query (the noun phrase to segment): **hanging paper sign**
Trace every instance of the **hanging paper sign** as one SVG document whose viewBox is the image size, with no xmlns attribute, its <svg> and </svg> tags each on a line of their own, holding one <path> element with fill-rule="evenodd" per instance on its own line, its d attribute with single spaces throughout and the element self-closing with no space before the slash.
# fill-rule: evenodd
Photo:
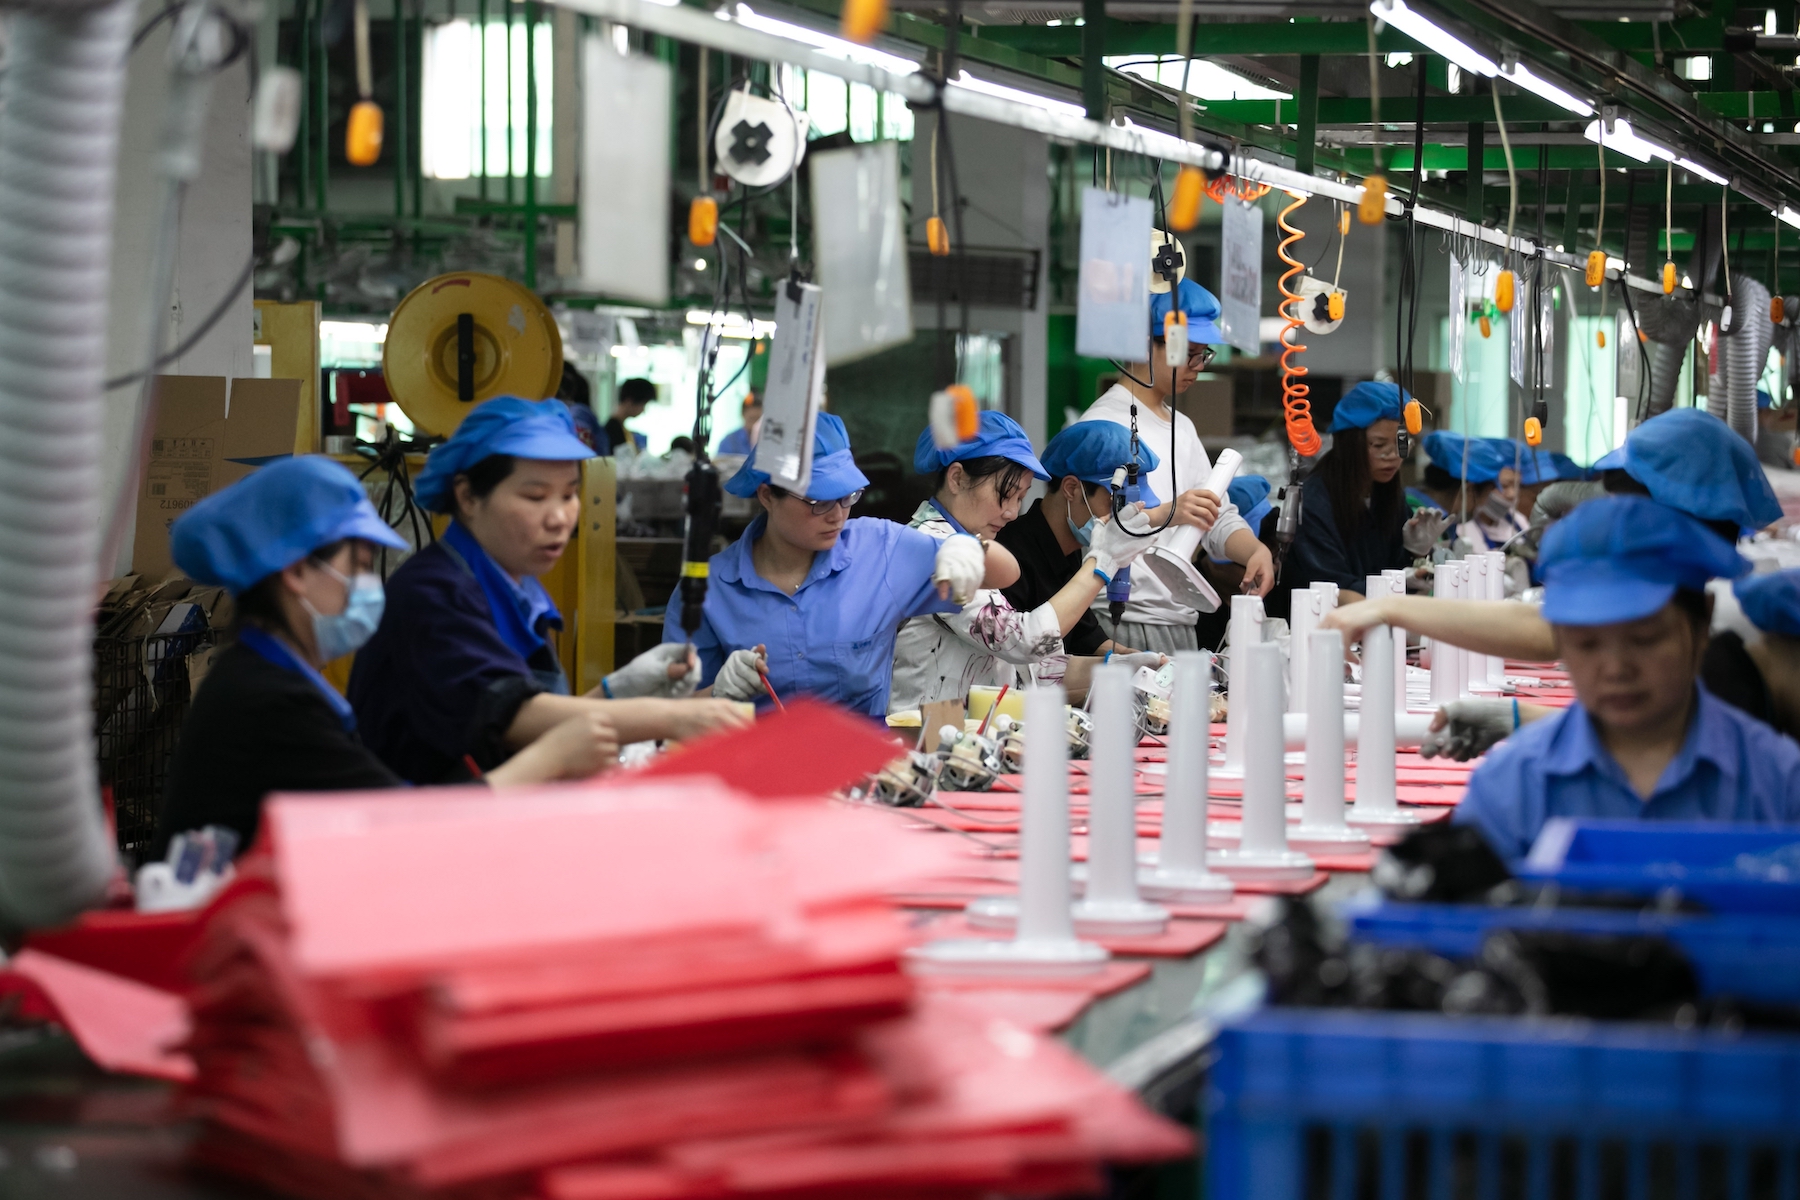
<svg viewBox="0 0 1800 1200">
<path fill-rule="evenodd" d="M 1453 380 L 1460 381 L 1464 378 L 1466 336 L 1470 320 L 1468 305 L 1468 272 L 1462 260 L 1452 254 L 1449 259 L 1449 310 L 1450 316 L 1448 333 L 1449 371 Z"/>
<path fill-rule="evenodd" d="M 822 288 L 814 284 L 784 282 L 776 286 L 775 305 L 776 328 L 763 400 L 763 412 L 756 449 L 756 466 L 770 473 L 772 484 L 802 495 L 810 482 L 815 425 L 823 394 L 826 360 L 822 314 Z"/>
<path fill-rule="evenodd" d="M 1221 249 L 1220 325 L 1226 341 L 1244 354 L 1254 356 L 1260 352 L 1260 322 L 1263 276 L 1263 237 L 1264 215 L 1260 207 L 1229 197 L 1223 205 Z"/>
<path fill-rule="evenodd" d="M 582 287 L 614 297 L 634 300 L 660 307 L 667 303 L 669 291 L 669 252 L 670 122 L 671 68 L 655 59 L 617 54 L 608 40 L 594 35 L 584 42 L 582 178 L 589 181 L 631 180 L 631 186 L 608 186 L 597 181 L 580 189 L 579 266 Z"/>
<path fill-rule="evenodd" d="M 815 153 L 809 168 L 813 205 L 814 262 L 819 283 L 833 292 L 833 305 L 825 311 L 824 356 L 830 365 L 846 363 L 912 340 L 914 334 L 906 239 L 899 192 L 900 170 L 896 141 L 882 141 Z"/>
<path fill-rule="evenodd" d="M 1080 240 L 1076 352 L 1082 356 L 1132 363 L 1147 362 L 1149 345 L 1149 246 L 1152 234 L 1153 207 L 1148 200 L 1090 187 L 1084 189 Z"/>
</svg>

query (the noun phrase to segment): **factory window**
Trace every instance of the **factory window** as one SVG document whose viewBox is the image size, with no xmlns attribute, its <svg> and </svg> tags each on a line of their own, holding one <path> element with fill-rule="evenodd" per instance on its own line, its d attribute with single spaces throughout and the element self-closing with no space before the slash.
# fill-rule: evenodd
<svg viewBox="0 0 1800 1200">
<path fill-rule="evenodd" d="M 423 54 L 421 155 L 423 174 L 436 179 L 466 179 L 484 174 L 500 177 L 524 175 L 527 157 L 527 31 L 522 19 L 509 24 L 491 19 L 479 29 L 472 21 L 457 19 L 427 28 Z M 552 30 L 548 23 L 539 23 L 532 40 L 537 96 L 535 174 L 548 177 L 552 168 Z"/>
<path fill-rule="evenodd" d="M 847 132 L 855 142 L 886 140 L 910 141 L 914 135 L 914 117 L 902 97 L 894 93 L 878 93 L 866 84 L 851 83 L 832 75 L 784 65 L 780 73 L 780 91 L 784 99 L 804 110 L 809 117 L 809 137 L 816 138 Z"/>
<path fill-rule="evenodd" d="M 1616 363 L 1611 341 L 1615 334 L 1616 316 L 1610 314 L 1599 316 L 1577 316 L 1570 318 L 1565 418 L 1565 451 L 1578 462 L 1588 463 L 1622 444 L 1626 432 L 1625 419 L 1628 404 L 1616 396 Z M 1610 346 L 1604 350 L 1598 346 L 1597 333 L 1606 331 Z"/>
<path fill-rule="evenodd" d="M 1510 322 L 1505 314 L 1494 314 L 1490 319 L 1490 336 L 1482 338 L 1475 316 L 1469 316 L 1465 332 L 1463 376 L 1452 383 L 1452 415 L 1449 428 L 1476 436 L 1505 436 L 1510 434 L 1508 412 L 1510 393 Z M 1472 281 L 1478 288 L 1484 280 L 1491 291 L 1492 270 Z M 1445 328 L 1442 344 L 1447 345 L 1448 332 Z"/>
</svg>

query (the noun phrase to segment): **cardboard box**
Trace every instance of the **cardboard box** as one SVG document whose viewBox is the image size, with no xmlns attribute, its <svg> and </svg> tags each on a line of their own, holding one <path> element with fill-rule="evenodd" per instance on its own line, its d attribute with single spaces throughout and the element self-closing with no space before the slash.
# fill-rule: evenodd
<svg viewBox="0 0 1800 1200">
<path fill-rule="evenodd" d="M 151 580 L 161 580 L 174 572 L 167 533 L 172 522 L 196 502 L 239 479 L 267 461 L 305 451 L 298 433 L 302 386 L 300 380 L 240 378 L 228 384 L 224 377 L 164 376 L 157 380 L 156 425 L 139 490 L 132 572 Z"/>
</svg>

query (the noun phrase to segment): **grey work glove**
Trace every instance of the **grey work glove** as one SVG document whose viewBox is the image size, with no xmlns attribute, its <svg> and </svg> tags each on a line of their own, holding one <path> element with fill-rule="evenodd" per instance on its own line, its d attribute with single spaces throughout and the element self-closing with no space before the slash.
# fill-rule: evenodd
<svg viewBox="0 0 1800 1200">
<path fill-rule="evenodd" d="M 1441 756 L 1460 762 L 1470 761 L 1505 739 L 1517 729 L 1516 704 L 1512 699 L 1462 699 L 1445 704 L 1438 712 L 1445 719 L 1442 727 L 1429 730 L 1422 741 L 1419 752 L 1421 757 L 1428 759 Z"/>
<path fill-rule="evenodd" d="M 1423 508 L 1406 522 L 1403 531 L 1403 542 L 1405 549 L 1416 557 L 1422 557 L 1429 554 L 1453 519 L 1448 515 L 1429 508 Z"/>
<path fill-rule="evenodd" d="M 698 685 L 699 669 L 697 659 L 692 659 L 689 645 L 685 643 L 663 643 L 639 655 L 630 662 L 604 679 L 603 694 L 609 698 L 618 699 L 645 697 L 683 698 L 692 694 Z M 670 667 L 686 665 L 686 672 L 671 678 Z"/>
<path fill-rule="evenodd" d="M 1135 670 L 1141 667 L 1147 667 L 1158 670 L 1166 660 L 1160 653 L 1138 651 L 1127 653 L 1113 653 L 1107 661 L 1114 663 L 1121 663 Z"/>
<path fill-rule="evenodd" d="M 1121 523 L 1128 518 L 1136 517 L 1142 510 L 1141 504 L 1126 507 L 1118 519 L 1095 523 L 1087 555 L 1095 560 L 1095 569 L 1110 581 L 1119 569 L 1130 566 L 1148 549 L 1156 543 L 1152 538 L 1131 533 Z"/>
<path fill-rule="evenodd" d="M 941 585 L 948 585 L 949 599 L 960 605 L 967 605 L 980 587 L 986 572 L 986 551 L 979 539 L 966 534 L 957 534 L 943 540 L 937 551 L 932 579 Z"/>
<path fill-rule="evenodd" d="M 713 685 L 713 695 L 718 698 L 747 702 L 751 702 L 765 694 L 761 678 L 766 670 L 766 659 L 763 653 L 752 649 L 739 649 L 731 654 L 716 675 Z"/>
</svg>

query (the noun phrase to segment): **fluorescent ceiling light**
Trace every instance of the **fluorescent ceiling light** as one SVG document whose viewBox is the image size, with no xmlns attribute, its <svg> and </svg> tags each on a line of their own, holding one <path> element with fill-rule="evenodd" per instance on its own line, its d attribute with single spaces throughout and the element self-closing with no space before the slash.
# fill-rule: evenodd
<svg viewBox="0 0 1800 1200">
<path fill-rule="evenodd" d="M 1728 179 L 1688 158 L 1676 158 L 1674 163 L 1691 173 L 1718 185 L 1724 186 L 1728 184 Z"/>
<path fill-rule="evenodd" d="M 1783 222 L 1800 229 L 1800 211 L 1784 203 L 1775 214 Z"/>
<path fill-rule="evenodd" d="M 1536 94 L 1579 116 L 1592 116 L 1595 110 L 1588 102 L 1535 74 L 1525 64 L 1515 62 L 1501 72 L 1503 76 L 1518 86 Z"/>
<path fill-rule="evenodd" d="M 874 66 L 895 74 L 911 74 L 920 70 L 917 62 L 900 56 L 834 36 L 809 27 L 766 17 L 756 13 L 746 4 L 738 3 L 735 10 L 735 20 L 742 26 L 804 43 L 826 53 L 851 61 Z M 721 19 L 731 19 L 731 10 L 727 8 L 716 12 Z"/>
<path fill-rule="evenodd" d="M 1597 119 L 1590 122 L 1584 131 L 1584 138 L 1642 162 L 1650 162 L 1653 157 L 1674 162 L 1676 154 L 1665 147 L 1636 135 L 1627 119 L 1619 118 L 1612 121 L 1611 129 L 1604 129 L 1604 121 Z"/>
<path fill-rule="evenodd" d="M 1181 90 L 1185 81 L 1186 94 L 1205 101 L 1264 99 L 1291 100 L 1292 93 L 1257 84 L 1215 63 L 1199 58 L 1186 63 L 1180 58 L 1162 57 L 1152 59 L 1141 56 L 1108 56 L 1104 60 L 1106 66 L 1153 81 L 1168 88 Z"/>
<path fill-rule="evenodd" d="M 998 84 L 975 77 L 963 70 L 956 79 L 950 82 L 950 86 L 1034 107 L 1060 115 L 1078 118 L 1086 118 L 1086 109 L 1081 105 Z"/>
<path fill-rule="evenodd" d="M 1465 71 L 1491 78 L 1497 75 L 1500 69 L 1497 63 L 1409 7 L 1405 0 L 1372 0 L 1369 10 L 1377 19 L 1400 30 L 1404 34 L 1461 67 Z"/>
<path fill-rule="evenodd" d="M 776 329 L 775 322 L 759 319 L 749 321 L 739 313 L 710 313 L 705 310 L 691 309 L 685 313 L 686 324 L 698 326 L 710 326 L 724 337 L 745 339 L 773 337 Z"/>
</svg>

